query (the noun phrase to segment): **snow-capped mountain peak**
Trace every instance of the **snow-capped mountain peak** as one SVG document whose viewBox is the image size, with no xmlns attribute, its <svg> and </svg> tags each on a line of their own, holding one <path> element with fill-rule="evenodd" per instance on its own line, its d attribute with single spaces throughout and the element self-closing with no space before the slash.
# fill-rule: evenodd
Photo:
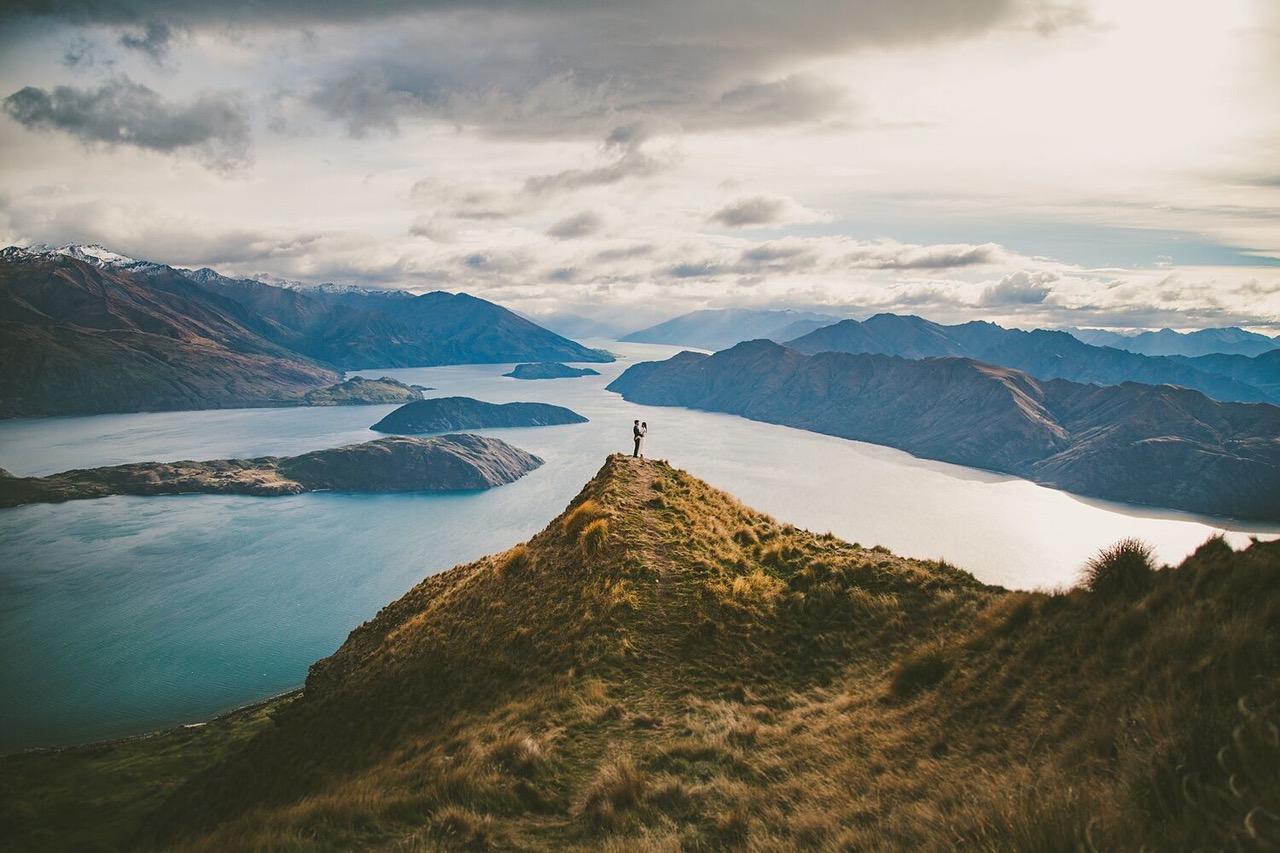
<svg viewBox="0 0 1280 853">
<path fill-rule="evenodd" d="M 102 268 L 111 267 L 120 267 L 137 264 L 137 260 L 112 251 L 98 244 L 69 244 L 56 247 L 45 244 L 34 244 L 26 248 L 28 252 L 41 255 L 64 255 Z"/>
</svg>

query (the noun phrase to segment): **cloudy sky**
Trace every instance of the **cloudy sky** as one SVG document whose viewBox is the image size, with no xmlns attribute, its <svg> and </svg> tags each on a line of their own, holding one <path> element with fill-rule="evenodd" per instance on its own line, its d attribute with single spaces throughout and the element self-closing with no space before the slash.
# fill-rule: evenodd
<svg viewBox="0 0 1280 853">
<path fill-rule="evenodd" d="M 571 312 L 633 328 L 699 307 L 788 306 L 859 317 L 886 310 L 950 322 L 980 318 L 1022 327 L 1060 325 L 1128 328 L 1236 325 L 1280 334 L 1280 4 L 1269 0 L 428 0 L 212 2 L 144 0 L 8 0 L 0 15 L 0 244 L 92 242 L 135 257 L 235 274 L 409 289 L 466 291 L 530 313 Z"/>
</svg>

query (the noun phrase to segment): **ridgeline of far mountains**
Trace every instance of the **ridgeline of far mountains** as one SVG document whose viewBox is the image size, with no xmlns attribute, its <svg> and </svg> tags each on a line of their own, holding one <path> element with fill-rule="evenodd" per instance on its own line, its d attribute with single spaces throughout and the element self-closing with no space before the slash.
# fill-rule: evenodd
<svg viewBox="0 0 1280 853">
<path fill-rule="evenodd" d="M 300 290 L 223 277 L 209 270 L 185 271 L 149 262 L 108 260 L 10 247 L 0 252 L 0 417 L 11 417 L 298 404 L 304 393 L 340 381 L 340 371 L 364 368 L 531 361 L 607 362 L 614 357 L 562 338 L 494 304 L 464 294 L 381 292 L 335 289 Z"/>
<path fill-rule="evenodd" d="M 948 327 L 913 316 L 878 314 L 865 321 L 845 320 L 784 343 L 797 351 L 808 354 L 831 351 L 893 355 L 911 359 L 945 356 L 961 357 L 1020 370 L 1040 380 L 1060 379 L 1103 385 L 1137 382 L 1151 385 L 1170 384 L 1197 390 L 1219 401 L 1280 403 L 1280 349 L 1268 351 L 1253 360 L 1243 356 L 1229 357 L 1270 367 L 1270 381 L 1254 384 L 1244 378 L 1244 368 L 1221 372 L 1214 365 L 1219 357 L 1185 358 L 1158 357 L 1086 344 L 1064 331 L 1006 329 L 981 320 Z"/>
<path fill-rule="evenodd" d="M 1280 755 L 1274 732 L 1280 713 L 1280 632 L 1271 629 L 1280 613 L 1280 543 L 1257 542 L 1239 553 L 1215 536 L 1176 568 L 1156 568 L 1138 543 L 1100 553 L 1083 586 L 1066 592 L 1011 592 L 986 585 L 946 563 L 908 559 L 779 523 L 666 463 L 613 455 L 558 518 L 524 544 L 428 578 L 355 630 L 336 653 L 312 666 L 302 693 L 235 720 L 94 747 L 0 758 L 0 817 L 11 843 L 32 847 L 57 836 L 54 849 L 213 850 L 1138 850 L 1261 850 L 1280 841 Z"/>
<path fill-rule="evenodd" d="M 543 464 L 540 458 L 495 438 L 463 434 L 425 438 L 392 437 L 289 457 L 268 457 L 207 461 L 147 462 L 68 471 L 44 477 L 21 478 L 0 470 L 0 507 L 121 495 L 232 494 L 260 496 L 293 495 L 320 490 L 389 492 L 473 490 L 489 488 L 514 481 Z"/>
<path fill-rule="evenodd" d="M 958 357 L 912 359 L 868 353 L 818 352 L 812 356 L 760 339 L 711 355 L 683 352 L 666 361 L 634 364 L 607 388 L 643 405 L 674 405 L 728 413 L 847 438 L 896 447 L 925 458 L 1005 472 L 1081 495 L 1244 519 L 1280 521 L 1280 406 L 1218 402 L 1190 389 L 1129 383 L 1099 387 L 1059 379 L 1043 381 L 1016 370 Z"/>
</svg>

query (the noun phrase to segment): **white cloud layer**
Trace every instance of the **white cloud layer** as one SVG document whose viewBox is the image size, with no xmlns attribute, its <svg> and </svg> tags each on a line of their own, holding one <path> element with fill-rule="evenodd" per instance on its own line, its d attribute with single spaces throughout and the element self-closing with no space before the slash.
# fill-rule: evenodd
<svg viewBox="0 0 1280 853">
<path fill-rule="evenodd" d="M 652 319 L 699 307 L 743 304 L 829 309 L 860 316 L 879 310 L 915 311 L 942 320 L 986 318 L 1017 325 L 1243 325 L 1280 332 L 1280 30 L 1280 10 L 1264 0 L 1172 5 L 1149 0 L 903 0 L 815 0 L 798 4 L 744 4 L 722 0 L 427 2 L 219 4 L 141 0 L 42 2 L 19 0 L 0 7 L 0 242 L 100 242 L 126 254 L 238 273 L 405 288 L 465 290 L 521 308 Z"/>
</svg>

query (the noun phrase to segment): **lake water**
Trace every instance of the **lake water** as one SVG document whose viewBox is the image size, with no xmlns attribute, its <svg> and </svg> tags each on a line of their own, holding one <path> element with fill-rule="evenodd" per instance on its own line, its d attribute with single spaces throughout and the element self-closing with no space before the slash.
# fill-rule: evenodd
<svg viewBox="0 0 1280 853">
<path fill-rule="evenodd" d="M 783 521 L 910 556 L 946 559 L 990 583 L 1019 588 L 1049 588 L 1072 584 L 1084 559 L 1120 538 L 1135 535 L 1153 544 L 1161 561 L 1176 562 L 1225 525 L 1221 521 L 1082 499 L 1006 476 L 917 459 L 903 452 L 713 413 L 632 405 L 602 388 L 631 363 L 668 357 L 676 348 L 596 341 L 624 357 L 594 377 L 526 382 L 502 377 L 509 365 L 363 371 L 436 388 L 432 395 L 466 395 L 493 402 L 528 400 L 566 405 L 591 419 L 586 425 L 480 431 L 538 454 L 547 464 L 514 484 L 478 493 L 383 495 L 323 493 L 277 498 L 224 496 L 120 497 L 0 510 L 0 751 L 110 738 L 198 720 L 300 686 L 311 663 L 337 649 L 350 630 L 426 576 L 523 541 L 556 516 L 612 452 L 629 452 L 632 419 L 650 424 L 647 456 L 665 459 Z M 0 466 L 25 477 L 122 462 L 287 455 L 380 437 L 367 429 L 394 406 L 133 414 L 0 422 Z M 1227 537 L 1239 548 L 1251 535 L 1280 536 L 1280 525 L 1236 527 Z"/>
</svg>

